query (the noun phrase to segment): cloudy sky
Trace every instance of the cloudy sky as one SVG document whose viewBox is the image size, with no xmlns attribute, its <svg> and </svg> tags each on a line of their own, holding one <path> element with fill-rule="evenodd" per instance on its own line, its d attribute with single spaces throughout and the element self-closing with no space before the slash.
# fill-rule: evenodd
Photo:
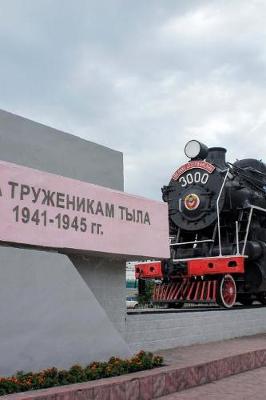
<svg viewBox="0 0 266 400">
<path fill-rule="evenodd" d="M 266 0 L 208 0 L 0 0 L 0 108 L 12 112 L 121 151 L 124 155 L 126 191 L 160 200 L 160 187 L 167 184 L 172 173 L 185 159 L 182 148 L 189 139 L 196 138 L 211 146 L 217 144 L 228 148 L 228 160 L 249 156 L 266 159 Z"/>
</svg>

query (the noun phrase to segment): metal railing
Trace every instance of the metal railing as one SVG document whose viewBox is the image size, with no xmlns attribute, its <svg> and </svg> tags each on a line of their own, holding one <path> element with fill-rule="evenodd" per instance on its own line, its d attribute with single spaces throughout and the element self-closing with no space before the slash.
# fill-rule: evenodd
<svg viewBox="0 0 266 400">
<path fill-rule="evenodd" d="M 246 231 L 245 237 L 244 239 L 244 243 L 242 251 L 242 255 L 246 254 L 245 253 L 246 246 L 249 232 L 251 221 L 253 215 L 253 211 L 256 210 L 266 213 L 266 209 L 253 205 L 250 205 L 250 210 L 248 220 Z"/>
<path fill-rule="evenodd" d="M 170 246 L 178 246 L 190 244 L 195 244 L 209 242 L 214 242 L 214 240 L 212 239 L 206 239 L 204 240 L 198 240 L 185 242 L 181 242 L 171 243 Z"/>
<path fill-rule="evenodd" d="M 228 168 L 221 187 L 219 194 L 217 198 L 216 205 L 217 213 L 217 217 L 218 233 L 219 251 L 219 256 L 222 256 L 221 238 L 220 221 L 220 214 L 219 203 L 225 183 L 229 173 L 229 168 Z"/>
<path fill-rule="evenodd" d="M 236 228 L 236 255 L 240 255 L 239 248 L 239 225 L 238 221 L 235 222 Z"/>
</svg>

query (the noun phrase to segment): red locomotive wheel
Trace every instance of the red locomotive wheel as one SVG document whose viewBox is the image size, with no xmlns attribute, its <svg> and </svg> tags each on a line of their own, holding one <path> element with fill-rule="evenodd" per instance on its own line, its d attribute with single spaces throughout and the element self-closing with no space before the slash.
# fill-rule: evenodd
<svg viewBox="0 0 266 400">
<path fill-rule="evenodd" d="M 230 274 L 224 275 L 218 283 L 217 292 L 217 303 L 223 307 L 225 308 L 229 308 L 233 307 L 236 301 L 237 292 L 236 287 L 236 285 L 233 277 Z"/>
</svg>

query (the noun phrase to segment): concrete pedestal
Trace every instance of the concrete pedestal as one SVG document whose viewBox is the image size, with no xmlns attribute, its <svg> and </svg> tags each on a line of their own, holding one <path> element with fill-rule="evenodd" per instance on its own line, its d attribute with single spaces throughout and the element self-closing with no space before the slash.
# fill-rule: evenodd
<svg viewBox="0 0 266 400">
<path fill-rule="evenodd" d="M 0 375 L 11 374 L 18 370 L 35 370 L 52 366 L 67 367 L 75 363 L 86 364 L 94 360 L 103 360 L 113 355 L 128 356 L 130 351 L 123 338 L 125 331 L 125 264 L 120 261 L 79 256 L 67 256 L 60 254 L 37 251 L 0 247 Z M 0 111 L 0 159 L 30 167 L 120 190 L 123 190 L 123 161 L 121 153 L 3 111 Z"/>
</svg>

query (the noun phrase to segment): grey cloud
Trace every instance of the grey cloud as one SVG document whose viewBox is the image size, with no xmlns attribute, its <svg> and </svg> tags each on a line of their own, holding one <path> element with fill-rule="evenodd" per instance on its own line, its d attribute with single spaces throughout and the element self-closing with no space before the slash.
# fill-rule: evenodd
<svg viewBox="0 0 266 400">
<path fill-rule="evenodd" d="M 160 199 L 160 186 L 167 183 L 172 173 L 180 163 L 185 161 L 183 150 L 185 142 L 194 137 L 204 141 L 209 145 L 222 145 L 228 148 L 228 159 L 247 156 L 262 157 L 266 150 L 265 123 L 266 94 L 265 90 L 266 36 L 265 18 L 266 6 L 263 1 L 237 0 L 233 2 L 154 0 L 143 1 L 107 0 L 96 1 L 79 0 L 59 1 L 47 0 L 10 0 L 0 3 L 0 51 L 2 56 L 0 66 L 0 107 L 119 150 L 124 151 L 126 188 L 129 192 Z"/>
</svg>

